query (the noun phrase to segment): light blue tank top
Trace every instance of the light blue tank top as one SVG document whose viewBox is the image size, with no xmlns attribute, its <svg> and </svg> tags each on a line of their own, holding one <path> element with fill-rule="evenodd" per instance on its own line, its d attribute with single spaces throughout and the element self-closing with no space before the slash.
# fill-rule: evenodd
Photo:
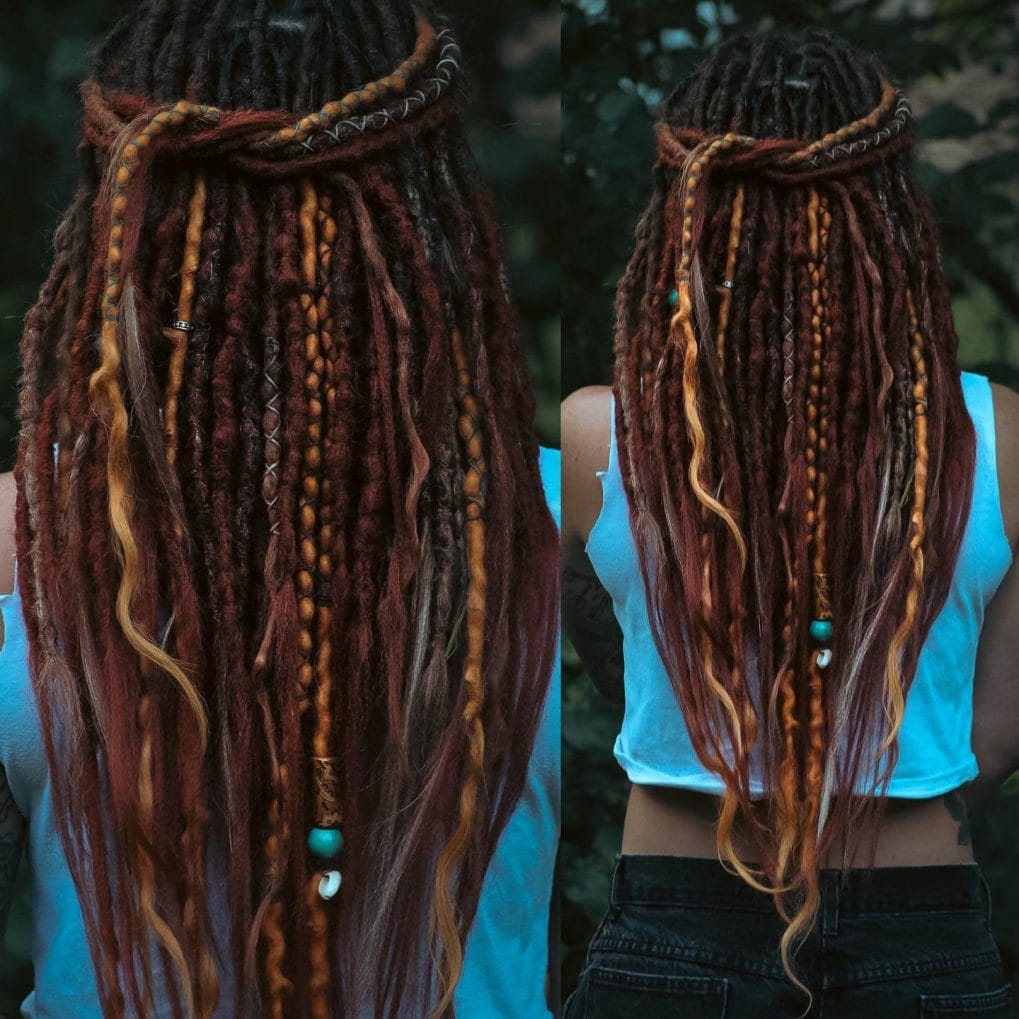
<svg viewBox="0 0 1019 1019">
<path fill-rule="evenodd" d="M 560 826 L 560 673 L 558 654 L 523 793 L 503 833 L 482 889 L 477 915 L 467 941 L 463 974 L 454 998 L 458 1017 L 484 1019 L 549 1019 L 545 998 L 551 894 Z M 84 928 L 82 912 L 58 834 L 53 811 L 51 783 L 28 666 L 27 637 L 17 583 L 13 594 L 0 595 L 5 637 L 0 654 L 0 758 L 17 805 L 28 821 L 27 845 L 31 886 L 32 957 L 36 987 L 21 1005 L 21 1015 L 30 1019 L 102 1019 Z M 540 466 L 549 508 L 560 525 L 560 453 L 542 448 Z M 232 1015 L 228 981 L 224 982 L 217 1016 Z M 170 1015 L 169 1008 L 155 1012 L 156 1016 Z"/>
<path fill-rule="evenodd" d="M 991 387 L 986 377 L 962 373 L 964 397 L 976 431 L 976 470 L 971 510 L 949 596 L 926 641 L 908 698 L 899 740 L 900 756 L 888 788 L 888 796 L 911 799 L 932 797 L 961 786 L 979 773 L 971 745 L 973 687 L 978 640 L 986 607 L 1011 566 L 1012 553 L 1002 520 L 997 471 L 995 424 Z M 625 706 L 623 723 L 613 750 L 632 783 L 676 787 L 715 794 L 725 791 L 721 778 L 706 770 L 696 756 L 682 714 L 650 630 L 645 591 L 631 529 L 627 501 L 620 472 L 613 424 L 607 470 L 601 474 L 603 505 L 586 545 L 590 561 L 611 598 L 623 634 Z M 751 771 L 751 793 L 758 797 L 765 792 Z"/>
<path fill-rule="evenodd" d="M 558 646 L 548 694 L 530 763 L 525 790 L 504 830 L 482 889 L 478 912 L 466 945 L 464 972 L 455 995 L 456 1015 L 463 1019 L 546 1019 L 551 1016 L 545 997 L 552 884 L 560 830 L 561 754 L 561 657 Z M 540 466 L 549 509 L 561 528 L 560 451 L 542 448 Z"/>
</svg>

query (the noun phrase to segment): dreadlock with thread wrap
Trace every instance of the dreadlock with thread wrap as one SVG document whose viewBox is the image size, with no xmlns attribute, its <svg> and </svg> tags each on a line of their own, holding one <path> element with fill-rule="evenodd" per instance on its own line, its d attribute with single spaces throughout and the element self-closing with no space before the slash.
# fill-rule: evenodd
<svg viewBox="0 0 1019 1019">
<path fill-rule="evenodd" d="M 177 1016 L 207 1016 L 228 999 L 239 1016 L 449 1015 L 466 937 L 495 844 L 520 794 L 554 656 L 558 539 L 541 491 L 531 394 L 505 284 L 499 235 L 457 121 L 464 104 L 459 50 L 445 21 L 427 2 L 221 0 L 213 5 L 153 0 L 133 6 L 101 48 L 85 86 L 81 186 L 56 235 L 54 265 L 24 329 L 16 536 L 34 676 L 63 838 L 80 897 L 104 1015 L 146 1014 L 166 1000 Z"/>
<path fill-rule="evenodd" d="M 975 455 L 973 430 L 963 402 L 954 331 L 931 210 L 912 179 L 910 106 L 875 60 L 820 32 L 775 32 L 729 40 L 667 101 L 657 131 L 658 155 L 651 201 L 639 225 L 635 251 L 618 291 L 615 384 L 620 459 L 657 642 L 700 759 L 725 783 L 718 827 L 719 856 L 749 883 L 772 893 L 787 923 L 781 954 L 791 976 L 793 950 L 817 912 L 819 864 L 831 846 L 845 842 L 851 859 L 877 827 L 907 693 L 926 634 L 947 597 L 969 506 Z M 740 821 L 752 855 L 740 860 L 732 843 Z M 751 801 L 751 778 L 770 792 L 766 809 Z"/>
</svg>

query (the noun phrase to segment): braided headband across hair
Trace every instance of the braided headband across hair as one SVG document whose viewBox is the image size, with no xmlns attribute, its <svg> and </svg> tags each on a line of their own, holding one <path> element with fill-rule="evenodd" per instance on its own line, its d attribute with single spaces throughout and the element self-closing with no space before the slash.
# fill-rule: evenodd
<svg viewBox="0 0 1019 1019">
<path fill-rule="evenodd" d="M 463 93 L 453 88 L 461 68 L 460 50 L 449 27 L 436 28 L 420 13 L 416 17 L 417 41 L 413 53 L 389 74 L 354 91 L 295 122 L 293 113 L 281 110 L 227 110 L 181 101 L 171 106 L 154 107 L 148 98 L 128 93 L 106 93 L 95 80 L 82 85 L 85 139 L 99 149 L 127 156 L 128 169 L 133 174 L 132 163 L 150 160 L 157 152 L 192 158 L 215 158 L 253 176 L 284 177 L 358 161 L 399 146 L 419 132 L 437 126 L 463 110 Z"/>
<path fill-rule="evenodd" d="M 720 172 L 752 172 L 774 183 L 805 184 L 837 176 L 849 171 L 855 171 L 905 149 L 911 144 L 912 113 L 907 99 L 901 91 L 885 79 L 878 106 L 865 116 L 809 144 L 796 139 L 759 139 L 734 133 L 711 137 L 694 129 L 674 127 L 664 122 L 656 127 L 659 165 L 682 171 L 701 150 L 712 152 L 711 166 Z"/>
</svg>

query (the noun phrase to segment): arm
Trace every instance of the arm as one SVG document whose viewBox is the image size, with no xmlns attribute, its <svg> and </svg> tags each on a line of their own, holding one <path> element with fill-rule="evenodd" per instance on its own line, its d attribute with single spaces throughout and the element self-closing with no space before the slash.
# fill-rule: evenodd
<svg viewBox="0 0 1019 1019">
<path fill-rule="evenodd" d="M 977 805 L 990 796 L 1005 779 L 1019 768 L 1019 673 L 1015 664 L 1019 656 L 1019 564 L 1016 560 L 988 608 L 980 639 L 974 694 L 973 748 L 980 765 L 981 775 L 968 790 L 967 798 L 971 805 Z M 998 473 L 1006 532 L 1014 549 L 1019 545 L 1019 395 L 995 385 L 994 393 L 998 446 Z"/>
<path fill-rule="evenodd" d="M 596 473 L 607 467 L 610 430 L 611 391 L 605 387 L 591 387 L 574 392 L 562 405 L 564 501 L 563 542 L 562 546 L 564 615 L 568 635 L 589 674 L 602 694 L 618 703 L 622 703 L 623 691 L 622 634 L 614 613 L 610 596 L 601 583 L 586 553 L 588 537 L 601 509 L 601 485 Z"/>
<path fill-rule="evenodd" d="M 4 769 L 0 765 L 0 941 L 4 935 L 11 903 L 16 890 L 17 876 L 25 833 L 25 821 L 14 800 Z M 0 475 L 0 519 L 3 523 L 0 527 L 0 592 L 6 593 L 12 590 L 14 578 L 14 519 L 15 487 L 13 475 L 9 474 Z M 3 641 L 2 617 L 0 617 L 0 648 Z"/>
</svg>

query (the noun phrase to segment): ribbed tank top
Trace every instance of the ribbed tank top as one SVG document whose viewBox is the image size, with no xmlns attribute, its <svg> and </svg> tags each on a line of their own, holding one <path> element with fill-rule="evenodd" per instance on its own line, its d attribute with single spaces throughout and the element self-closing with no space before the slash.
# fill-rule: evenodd
<svg viewBox="0 0 1019 1019">
<path fill-rule="evenodd" d="M 891 797 L 916 799 L 940 795 L 974 778 L 979 770 L 971 746 L 973 688 L 978 641 L 987 605 L 1011 566 L 1012 554 L 1002 518 L 997 470 L 994 406 L 990 384 L 984 376 L 962 373 L 963 393 L 976 433 L 976 466 L 971 510 L 947 602 L 937 618 L 921 652 L 916 676 L 909 692 L 899 740 L 900 754 L 887 791 Z M 683 716 L 651 633 L 646 598 L 618 461 L 613 413 L 608 467 L 601 473 L 603 505 L 588 540 L 587 553 L 600 580 L 612 598 L 615 614 L 623 633 L 625 709 L 622 727 L 615 742 L 614 755 L 633 783 L 674 787 L 715 794 L 725 791 L 721 779 L 704 768 L 695 754 Z M 761 796 L 764 790 L 751 769 L 751 794 Z"/>
<path fill-rule="evenodd" d="M 551 1019 L 545 996 L 551 895 L 560 824 L 560 670 L 557 656 L 522 795 L 502 834 L 481 891 L 477 914 L 466 943 L 463 972 L 454 997 L 458 1016 L 514 1016 L 523 1019 Z M 35 988 L 21 1006 L 21 1015 L 27 1019 L 102 1019 L 80 905 L 56 826 L 50 777 L 30 675 L 23 607 L 15 582 L 14 593 L 0 595 L 5 638 L 0 653 L 0 758 L 18 809 L 28 819 L 27 850 L 29 859 L 32 944 Z M 543 447 L 540 452 L 540 469 L 549 510 L 560 524 L 560 453 Z M 210 908 L 219 958 L 226 960 L 226 906 L 212 882 Z M 233 1015 L 230 974 L 223 975 L 217 1018 Z M 149 1019 L 172 1015 L 166 1002 L 157 1005 Z"/>
</svg>

